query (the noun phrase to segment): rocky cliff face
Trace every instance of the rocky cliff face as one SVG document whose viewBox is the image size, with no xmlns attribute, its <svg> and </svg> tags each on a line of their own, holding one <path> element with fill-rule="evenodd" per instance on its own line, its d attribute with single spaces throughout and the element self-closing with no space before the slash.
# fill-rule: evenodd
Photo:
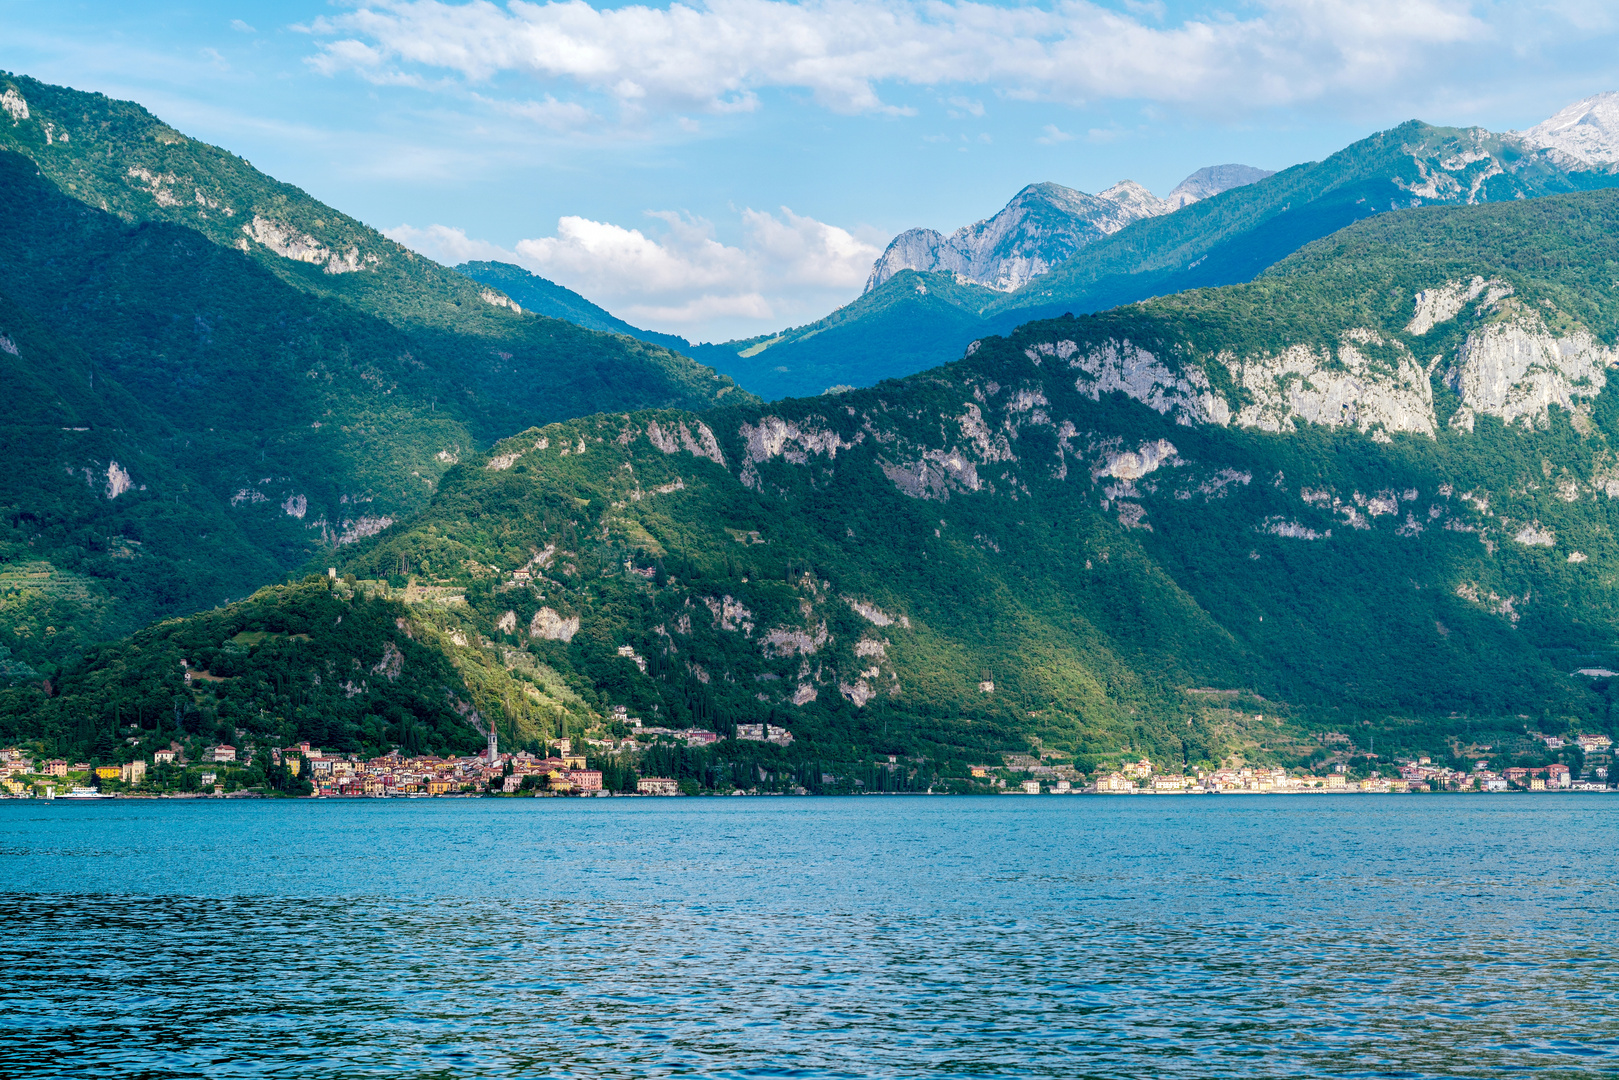
<svg viewBox="0 0 1619 1080">
<path fill-rule="evenodd" d="M 1517 299 L 1506 282 L 1475 275 L 1469 283 L 1453 279 L 1415 293 L 1406 332 L 1420 339 L 1441 326 L 1463 322 L 1468 330 L 1450 356 L 1438 355 L 1424 362 L 1398 336 L 1362 326 L 1345 327 L 1331 346 L 1302 340 L 1255 352 L 1222 351 L 1196 360 L 1190 347 L 1162 357 L 1126 339 L 1087 344 L 1065 339 L 1028 344 L 1022 351 L 1036 365 L 1060 364 L 1075 373 L 1075 388 L 1095 400 L 1105 393 L 1121 393 L 1187 425 L 1212 424 L 1275 432 L 1296 430 L 1301 423 L 1351 427 L 1385 442 L 1394 431 L 1433 436 L 1438 428 L 1431 377 L 1437 373 L 1462 401 L 1447 423 L 1454 429 L 1472 431 L 1478 416 L 1493 416 L 1508 424 L 1543 428 L 1554 404 L 1583 424 L 1589 402 L 1604 388 L 1607 368 L 1619 365 L 1619 353 L 1545 301 L 1533 308 Z M 1229 396 L 1213 391 L 1215 377 L 1235 391 Z"/>
<path fill-rule="evenodd" d="M 953 272 L 961 279 L 1009 293 L 1050 270 L 1081 248 L 1138 220 L 1165 214 L 1196 201 L 1268 176 L 1269 172 L 1242 165 L 1223 165 L 1198 170 L 1175 188 L 1168 200 L 1159 198 L 1140 185 L 1127 179 L 1094 196 L 1052 183 L 1032 184 L 1022 190 L 997 214 L 946 236 L 932 229 L 910 229 L 894 239 L 874 266 L 864 291 L 870 292 L 904 269 Z"/>
</svg>

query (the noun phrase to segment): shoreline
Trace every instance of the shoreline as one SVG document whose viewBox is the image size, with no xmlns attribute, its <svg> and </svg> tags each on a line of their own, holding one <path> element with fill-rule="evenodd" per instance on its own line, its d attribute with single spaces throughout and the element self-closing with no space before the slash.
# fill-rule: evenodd
<svg viewBox="0 0 1619 1080">
<path fill-rule="evenodd" d="M 274 796 L 256 792 L 239 792 L 226 794 L 196 793 L 113 793 L 89 795 L 26 796 L 0 795 L 0 802 L 48 802 L 89 803 L 109 801 L 157 801 L 390 802 L 459 800 L 520 801 L 560 799 L 571 800 L 610 798 L 616 799 L 795 798 L 843 798 L 898 797 L 976 799 L 1006 797 L 1025 798 L 1036 797 L 1034 793 L 1020 792 L 949 793 L 945 792 L 859 792 L 837 793 L 749 792 L 656 795 L 632 792 L 601 792 L 586 796 L 551 794 L 520 796 L 481 794 L 415 794 Z M 1042 797 L 1143 797 L 1236 796 L 1240 797 L 1355 796 L 1559 796 L 1619 794 L 1619 788 L 1609 788 L 1496 791 L 1461 790 L 1439 791 L 1286 790 L 1282 791 L 1226 790 L 1106 792 L 1089 791 L 1043 792 Z"/>
</svg>

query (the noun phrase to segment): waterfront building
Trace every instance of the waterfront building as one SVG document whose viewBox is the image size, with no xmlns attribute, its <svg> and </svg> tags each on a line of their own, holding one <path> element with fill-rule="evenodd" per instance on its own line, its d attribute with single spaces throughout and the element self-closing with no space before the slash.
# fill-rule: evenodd
<svg viewBox="0 0 1619 1080">
<path fill-rule="evenodd" d="M 571 769 L 564 774 L 574 790 L 582 792 L 594 792 L 602 790 L 602 772 L 598 770 L 578 769 Z"/>
<path fill-rule="evenodd" d="M 665 796 L 679 795 L 678 783 L 674 779 L 665 777 L 645 777 L 637 780 L 637 792 L 644 795 Z"/>
</svg>

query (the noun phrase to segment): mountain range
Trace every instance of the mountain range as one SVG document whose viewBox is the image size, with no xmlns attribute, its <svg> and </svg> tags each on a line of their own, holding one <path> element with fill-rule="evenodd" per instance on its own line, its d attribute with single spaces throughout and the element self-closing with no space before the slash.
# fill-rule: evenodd
<svg viewBox="0 0 1619 1080">
<path fill-rule="evenodd" d="M 918 371 L 958 356 L 973 339 L 1006 332 L 1027 320 L 1068 313 L 1083 314 L 1185 289 L 1246 282 L 1303 245 L 1372 214 L 1412 206 L 1469 204 L 1605 187 L 1619 183 L 1619 173 L 1611 163 L 1575 157 L 1557 147 L 1537 147 L 1523 134 L 1495 135 L 1481 129 L 1439 128 L 1413 121 L 1354 144 L 1320 162 L 1301 164 L 1165 214 L 1145 217 L 1081 247 L 1009 292 L 986 287 L 954 273 L 902 271 L 821 321 L 732 344 L 737 357 L 705 359 L 763 397 L 815 394 L 832 385 L 866 385 Z"/>
<path fill-rule="evenodd" d="M 1095 197 L 1050 183 L 1026 186 L 999 214 L 946 236 L 923 228 L 900 234 L 876 262 L 861 297 L 816 322 L 752 338 L 682 349 L 764 397 L 811 396 L 835 386 L 866 386 L 955 359 L 972 340 L 1053 314 L 1091 312 L 1182 289 L 1247 281 L 1301 246 L 1371 214 L 1409 206 L 1477 203 L 1604 187 L 1619 183 L 1619 95 L 1604 94 L 1580 101 L 1526 131 L 1493 134 L 1481 128 L 1439 128 L 1413 121 L 1360 141 L 1321 162 L 1298 165 L 1273 175 L 1239 164 L 1198 170 L 1162 201 L 1128 180 Z M 623 331 L 650 341 L 657 336 L 627 327 Z"/>
<path fill-rule="evenodd" d="M 841 393 L 766 402 L 666 348 L 530 313 L 525 296 L 599 315 L 500 266 L 469 266 L 507 289 L 430 265 L 213 149 L 194 146 L 134 107 L 16 79 L 0 85 L 29 106 L 9 131 L 0 361 L 7 375 L 4 547 L 0 549 L 0 736 L 100 758 L 139 755 L 178 736 L 465 752 L 492 726 L 510 746 L 617 730 L 619 714 L 722 735 L 714 750 L 682 750 L 680 768 L 713 788 L 772 770 L 817 778 L 874 762 L 956 778 L 999 753 L 1026 753 L 1088 772 L 1146 752 L 1161 761 L 1317 763 L 1342 744 L 1461 761 L 1528 754 L 1530 731 L 1614 730 L 1619 409 L 1607 378 L 1619 359 L 1619 193 L 1605 167 L 1501 135 L 1407 124 L 1335 155 L 1125 226 L 1008 294 L 937 272 L 900 271 L 816 337 L 897 342 L 907 319 L 958 312 L 961 332 L 1020 317 L 1015 328 L 974 336 L 950 362 Z M 1039 313 L 1061 295 L 1122 296 L 1151 282 L 1151 295 L 1090 312 Z M 791 746 L 727 739 L 745 722 L 787 728 Z M 64 132 L 93 148 L 43 167 Z"/>
</svg>

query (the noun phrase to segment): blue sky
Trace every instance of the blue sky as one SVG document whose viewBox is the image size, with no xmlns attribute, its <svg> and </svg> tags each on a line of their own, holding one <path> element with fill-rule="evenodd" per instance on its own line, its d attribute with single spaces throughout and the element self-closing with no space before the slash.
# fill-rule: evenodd
<svg viewBox="0 0 1619 1080">
<path fill-rule="evenodd" d="M 1023 184 L 1047 179 L 1092 192 L 1129 177 L 1162 194 L 1196 167 L 1232 161 L 1273 168 L 1313 159 L 1408 118 L 1505 130 L 1529 126 L 1578 98 L 1619 87 L 1619 12 L 1612 3 L 1469 3 L 1464 0 L 1273 0 L 1251 3 L 1064 2 L 1027 5 L 934 0 L 722 0 L 684 5 L 371 0 L 365 3 L 0 0 L 0 68 L 138 101 L 183 130 L 241 153 L 262 169 L 446 262 L 468 257 L 513 257 L 640 324 L 711 340 L 805 322 L 856 296 L 874 254 L 899 230 L 921 224 L 947 231 L 993 213 Z"/>
</svg>

